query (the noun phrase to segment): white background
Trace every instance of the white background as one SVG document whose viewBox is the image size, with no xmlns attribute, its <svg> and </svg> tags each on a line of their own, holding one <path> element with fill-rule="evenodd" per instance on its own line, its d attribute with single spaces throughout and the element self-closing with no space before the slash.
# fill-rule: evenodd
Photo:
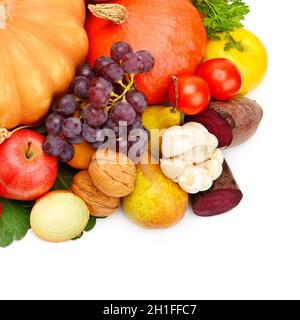
<svg viewBox="0 0 300 320">
<path fill-rule="evenodd" d="M 78 241 L 61 244 L 53 244 L 41 241 L 30 232 L 25 239 L 5 249 L 0 249 L 0 298 L 99 299 L 245 299 L 300 298 L 300 206 L 299 173 L 300 103 L 297 98 L 300 91 L 300 81 L 299 20 L 300 2 L 296 0 L 258 0 L 249 2 L 252 11 L 246 22 L 246 27 L 258 35 L 267 47 L 270 59 L 268 76 L 259 89 L 251 94 L 265 109 L 264 120 L 255 138 L 237 149 L 226 151 L 227 158 L 244 193 L 244 200 L 237 209 L 226 215 L 207 219 L 200 218 L 189 212 L 179 225 L 169 230 L 151 231 L 141 229 L 128 221 L 123 213 L 119 212 L 110 218 L 98 221 L 97 227 Z"/>
</svg>

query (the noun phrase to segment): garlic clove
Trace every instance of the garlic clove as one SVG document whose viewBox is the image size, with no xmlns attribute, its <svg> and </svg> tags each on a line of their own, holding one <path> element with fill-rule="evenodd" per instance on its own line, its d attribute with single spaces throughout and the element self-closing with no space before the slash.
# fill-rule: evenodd
<svg viewBox="0 0 300 320">
<path fill-rule="evenodd" d="M 212 159 L 210 160 L 209 160 L 204 163 L 204 167 L 207 171 L 209 175 L 212 179 L 212 180 L 216 180 L 217 179 L 221 176 L 223 167 L 222 166 L 222 165 L 218 160 Z"/>
<path fill-rule="evenodd" d="M 166 130 L 164 134 L 163 133 L 162 146 L 162 153 L 164 158 L 169 158 L 176 157 L 184 153 L 193 148 L 193 138 L 191 133 L 191 135 L 187 134 L 183 129 L 182 131 L 182 127 L 173 127 L 171 128 Z"/>
<path fill-rule="evenodd" d="M 209 134 L 206 128 L 202 125 L 198 123 L 192 122 L 185 124 L 183 127 L 186 134 L 189 135 L 190 138 L 193 142 L 193 147 L 205 145 L 207 144 L 207 135 Z"/>
<path fill-rule="evenodd" d="M 207 160 L 206 149 L 205 145 L 201 145 L 193 148 L 188 151 L 181 156 L 184 161 L 191 164 L 199 164 Z"/>
<path fill-rule="evenodd" d="M 208 134 L 206 137 L 206 151 L 209 156 L 210 157 L 213 152 L 218 148 L 219 143 L 217 138 L 213 135 L 209 133 Z"/>
<path fill-rule="evenodd" d="M 191 127 L 194 128 L 195 128 L 202 131 L 204 133 L 208 133 L 208 130 L 201 124 L 197 122 L 189 122 L 187 123 L 182 127 L 187 128 Z"/>
<path fill-rule="evenodd" d="M 221 149 L 216 149 L 212 155 L 211 158 L 216 160 L 221 164 L 223 164 L 224 160 L 224 157 Z"/>
<path fill-rule="evenodd" d="M 188 166 L 178 178 L 178 182 L 181 188 L 185 191 L 190 194 L 197 194 L 195 193 L 206 191 L 210 189 L 213 183 L 213 182 L 207 171 L 202 167 L 200 166 Z"/>
<path fill-rule="evenodd" d="M 160 167 L 164 175 L 169 178 L 176 182 L 177 182 L 177 179 L 181 174 L 184 170 L 186 166 L 186 162 L 181 159 L 177 158 L 173 159 L 161 159 Z"/>
</svg>

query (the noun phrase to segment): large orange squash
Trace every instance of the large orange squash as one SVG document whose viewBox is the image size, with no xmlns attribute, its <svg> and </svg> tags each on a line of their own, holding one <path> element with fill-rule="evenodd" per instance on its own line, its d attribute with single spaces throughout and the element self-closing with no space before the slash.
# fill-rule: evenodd
<svg viewBox="0 0 300 320">
<path fill-rule="evenodd" d="M 0 127 L 12 128 L 22 124 L 32 124 L 42 119 L 48 111 L 53 95 L 63 92 L 67 89 L 74 76 L 75 67 L 85 60 L 88 48 L 88 41 L 83 26 L 85 19 L 85 9 L 84 0 L 0 0 Z"/>
<path fill-rule="evenodd" d="M 127 41 L 136 50 L 146 49 L 154 55 L 156 61 L 154 69 L 150 73 L 136 76 L 137 87 L 145 93 L 150 104 L 158 104 L 166 101 L 168 89 L 171 83 L 171 76 L 194 72 L 205 53 L 206 47 L 206 33 L 199 13 L 189 0 L 117 0 L 89 6 L 91 12 L 88 16 L 86 24 L 90 45 L 88 60 L 92 65 L 96 58 L 102 55 L 109 55 L 112 44 L 118 41 Z"/>
</svg>

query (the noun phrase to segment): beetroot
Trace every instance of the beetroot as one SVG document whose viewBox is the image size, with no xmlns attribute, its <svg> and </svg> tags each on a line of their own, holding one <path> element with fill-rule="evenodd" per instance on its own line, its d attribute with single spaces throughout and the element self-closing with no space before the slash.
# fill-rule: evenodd
<svg viewBox="0 0 300 320">
<path fill-rule="evenodd" d="M 219 144 L 219 148 L 223 148 L 227 147 L 231 145 L 233 141 L 233 132 L 232 128 L 227 120 L 214 110 L 210 108 L 199 114 L 192 116 L 185 116 L 185 123 L 190 122 L 196 122 L 200 123 L 207 128 L 209 132 L 218 138 Z"/>
<path fill-rule="evenodd" d="M 218 101 L 212 101 L 210 104 L 208 109 L 201 113 L 193 116 L 186 116 L 185 123 L 193 121 L 201 123 L 207 128 L 209 132 L 215 135 L 218 139 L 220 148 L 237 146 L 243 143 L 252 137 L 258 128 L 263 116 L 263 110 L 256 102 L 245 97 L 239 96 L 232 100 L 226 102 Z"/>
<path fill-rule="evenodd" d="M 223 172 L 220 178 L 215 181 L 211 189 L 205 192 L 201 192 L 195 195 L 191 196 L 193 210 L 196 215 L 204 217 L 208 217 L 222 214 L 227 212 L 233 209 L 239 204 L 243 197 L 243 195 L 233 176 L 233 175 L 226 161 L 224 161 L 223 166 Z"/>
</svg>

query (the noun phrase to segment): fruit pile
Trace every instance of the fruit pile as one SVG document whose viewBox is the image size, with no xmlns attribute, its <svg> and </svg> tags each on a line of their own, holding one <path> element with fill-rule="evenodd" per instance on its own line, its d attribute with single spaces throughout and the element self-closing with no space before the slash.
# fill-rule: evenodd
<svg viewBox="0 0 300 320">
<path fill-rule="evenodd" d="M 54 13 L 44 12 L 37 6 L 32 7 L 29 0 L 15 1 L 15 6 L 8 11 L 8 0 L 1 0 L 0 5 L 0 33 L 6 41 L 7 51 L 0 63 L 3 76 L 0 81 L 0 111 L 0 248 L 24 237 L 30 228 L 39 238 L 53 242 L 76 240 L 94 227 L 98 219 L 109 217 L 122 205 L 123 211 L 135 223 L 146 228 L 167 228 L 175 225 L 185 216 L 190 200 L 194 214 L 203 217 L 215 216 L 230 211 L 241 202 L 243 195 L 223 154 L 223 149 L 238 146 L 253 137 L 263 117 L 263 109 L 254 101 L 244 96 L 261 83 L 267 71 L 267 53 L 261 41 L 252 33 L 244 29 L 241 22 L 250 10 L 243 1 L 205 0 L 129 0 L 107 1 L 60 0 Z M 20 29 L 18 36 L 19 47 L 15 47 L 6 34 L 17 25 L 20 13 L 25 14 L 31 26 L 25 33 Z M 45 14 L 50 16 L 49 35 L 43 35 L 38 29 L 38 20 L 44 21 Z M 29 58 L 26 50 L 33 44 L 28 40 L 34 37 L 36 46 Z M 19 70 L 26 67 L 27 79 L 12 71 Z M 44 0 L 46 8 L 53 0 Z M 65 26 L 66 31 L 62 32 L 57 26 Z M 43 60 L 37 52 L 43 52 Z M 10 19 L 11 14 L 17 18 Z"/>
<path fill-rule="evenodd" d="M 45 124 L 48 134 L 43 145 L 44 151 L 51 156 L 58 157 L 61 162 L 66 163 L 74 158 L 75 150 L 73 146 L 81 144 L 86 141 L 96 150 L 107 141 L 103 135 L 103 129 L 110 129 L 116 136 L 117 150 L 122 149 L 126 150 L 133 145 L 132 136 L 132 131 L 136 129 L 143 129 L 141 115 L 148 105 L 146 97 L 141 91 L 134 89 L 134 78 L 137 74 L 151 72 L 155 62 L 151 54 L 145 50 L 141 50 L 135 53 L 127 42 L 117 42 L 112 47 L 110 53 L 112 57 L 104 56 L 97 58 L 93 67 L 88 64 L 80 65 L 77 70 L 76 77 L 72 83 L 68 93 L 57 98 L 52 105 L 52 113 L 47 117 Z M 148 141 L 148 134 L 144 132 L 143 144 L 138 147 L 137 154 L 142 154 Z M 125 128 L 127 132 L 126 136 L 120 134 Z"/>
</svg>

